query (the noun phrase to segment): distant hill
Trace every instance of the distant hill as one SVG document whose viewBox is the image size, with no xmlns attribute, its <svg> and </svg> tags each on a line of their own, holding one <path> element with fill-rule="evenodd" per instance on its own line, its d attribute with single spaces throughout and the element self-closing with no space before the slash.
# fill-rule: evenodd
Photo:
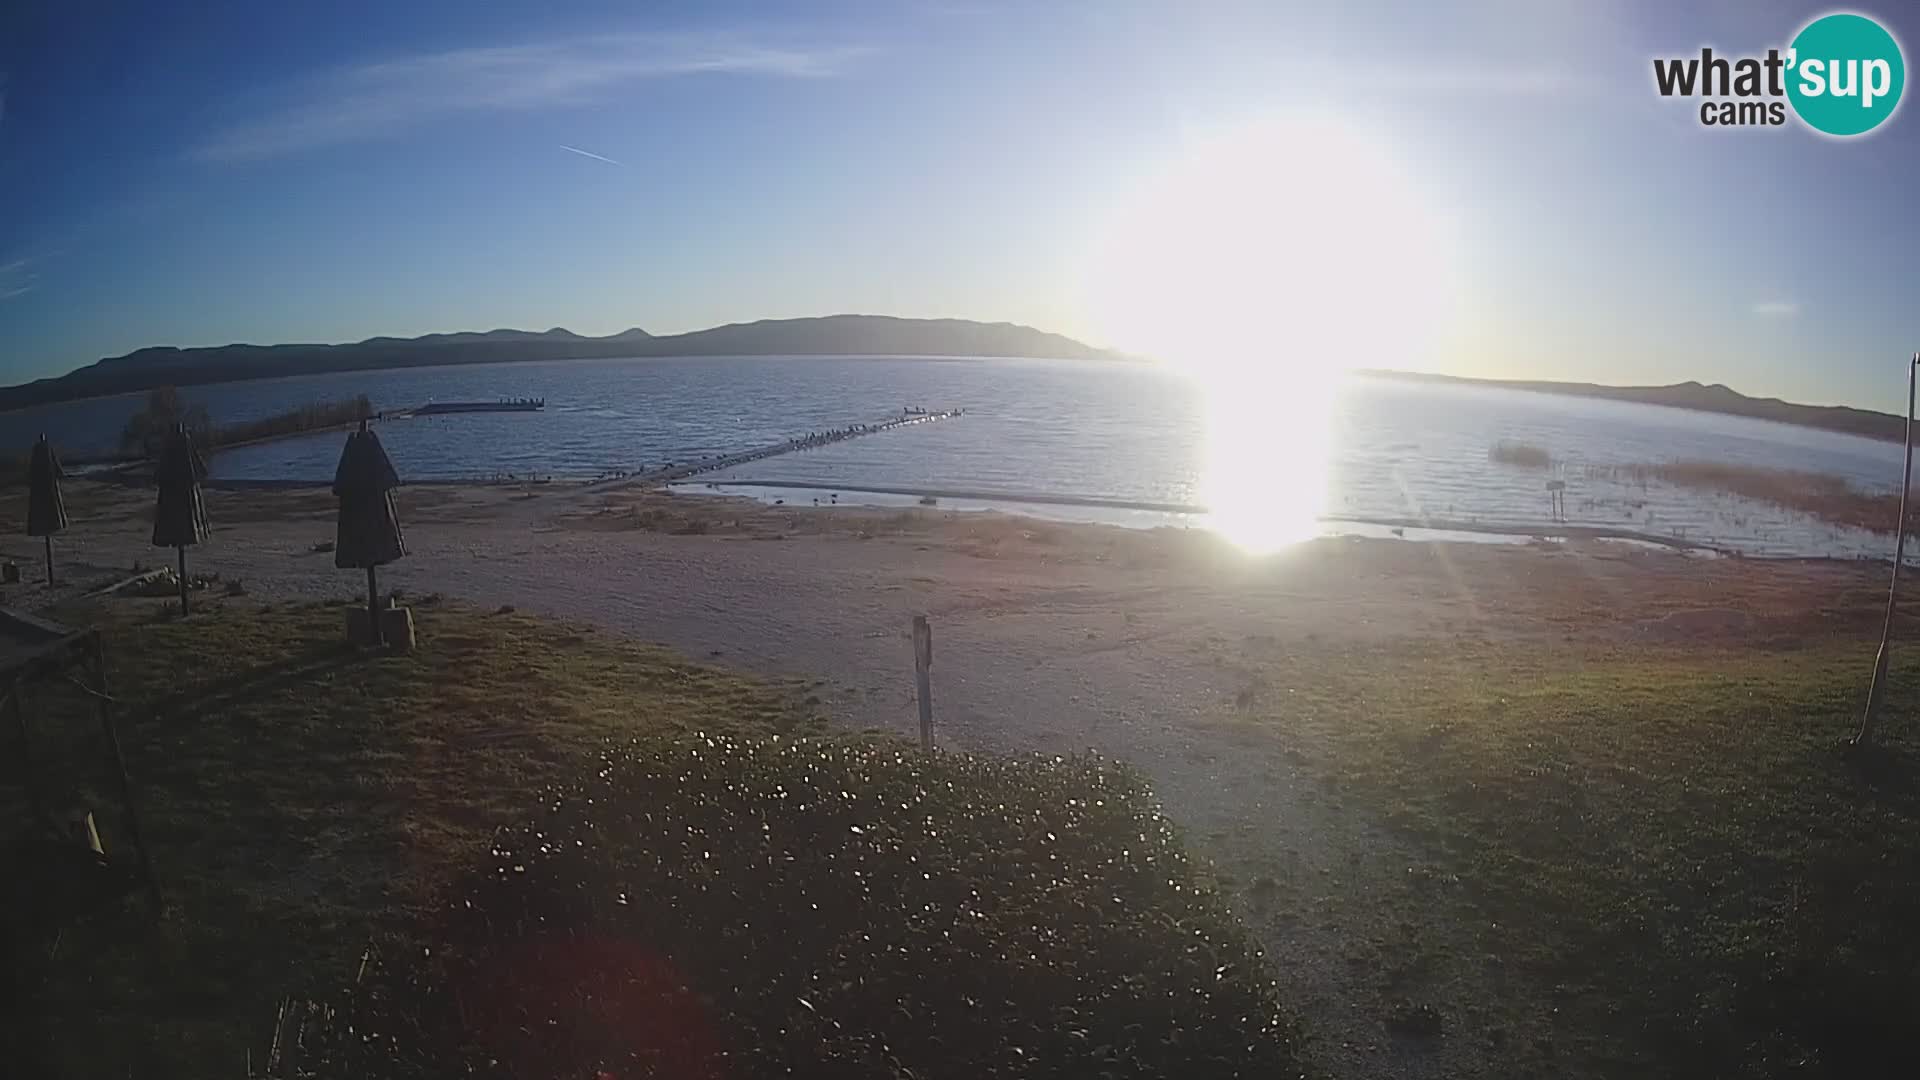
<svg viewBox="0 0 1920 1080">
<path fill-rule="evenodd" d="M 150 347 L 100 361 L 61 376 L 0 389 L 0 410 L 148 389 L 325 372 L 556 359 L 685 356 L 836 355 L 1021 357 L 1120 360 L 1132 357 L 1018 324 L 845 314 L 822 317 L 731 324 L 677 335 L 655 336 L 637 327 L 603 337 L 581 336 L 563 328 L 431 334 L 415 338 L 376 337 L 350 344 L 232 345 L 202 348 Z M 1623 386 L 1532 380 L 1491 380 L 1375 370 L 1367 374 L 1412 381 L 1494 386 L 1524 391 L 1652 404 L 1761 419 L 1894 441 L 1903 439 L 1904 417 L 1843 406 L 1814 406 L 1746 396 L 1724 385 L 1691 381 L 1663 386 Z"/>
<path fill-rule="evenodd" d="M 542 332 L 509 329 L 428 335 L 416 338 L 377 337 L 350 344 L 232 345 L 202 348 L 150 347 L 100 361 L 61 376 L 0 389 L 0 410 L 146 389 L 326 372 L 442 365 L 582 358 L 757 355 L 889 355 L 1125 359 L 1121 355 L 1027 326 L 954 319 L 915 319 L 861 315 L 838 315 L 726 325 L 677 335 L 655 336 L 637 328 L 604 337 L 585 337 L 559 327 Z"/>
<path fill-rule="evenodd" d="M 1409 381 L 1470 384 L 1568 396 L 1595 398 L 1658 405 L 1767 420 L 1897 442 L 1904 439 L 1905 417 L 1845 406 L 1815 406 L 1744 395 L 1723 384 L 1704 384 L 1692 381 L 1660 386 L 1611 386 L 1598 384 L 1528 380 L 1475 379 L 1422 373 L 1372 371 L 1367 374 Z"/>
</svg>

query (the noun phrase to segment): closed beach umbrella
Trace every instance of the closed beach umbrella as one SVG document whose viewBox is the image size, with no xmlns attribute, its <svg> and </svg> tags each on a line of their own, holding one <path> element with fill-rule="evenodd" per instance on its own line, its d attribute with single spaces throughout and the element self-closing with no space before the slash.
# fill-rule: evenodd
<svg viewBox="0 0 1920 1080">
<path fill-rule="evenodd" d="M 169 436 L 156 471 L 158 497 L 152 539 L 153 546 L 176 548 L 178 552 L 181 608 L 184 615 L 188 608 L 188 593 L 186 548 L 206 540 L 210 533 L 201 486 L 208 472 L 203 459 L 193 444 L 192 435 L 177 423 Z"/>
<path fill-rule="evenodd" d="M 42 433 L 32 449 L 29 472 L 30 488 L 28 515 L 28 535 L 45 537 L 45 544 L 48 585 L 54 583 L 52 536 L 64 530 L 69 524 L 60 485 L 63 471 L 46 435 Z"/>
<path fill-rule="evenodd" d="M 401 480 L 377 436 L 362 419 L 359 430 L 350 434 L 336 470 L 333 492 L 339 500 L 335 553 L 337 568 L 363 568 L 367 571 L 369 627 L 374 643 L 382 641 L 375 568 L 403 557 L 406 551 L 392 493 Z"/>
</svg>

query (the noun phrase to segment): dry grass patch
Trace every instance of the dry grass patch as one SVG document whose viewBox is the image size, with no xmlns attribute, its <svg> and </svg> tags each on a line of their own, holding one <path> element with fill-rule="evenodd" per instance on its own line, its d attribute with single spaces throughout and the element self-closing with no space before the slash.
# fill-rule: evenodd
<svg viewBox="0 0 1920 1080">
<path fill-rule="evenodd" d="M 1587 477 L 1644 486 L 1654 481 L 1696 490 L 1729 494 L 1805 513 L 1830 523 L 1892 534 L 1899 511 L 1899 494 L 1861 491 L 1844 478 L 1826 474 L 1703 461 L 1677 461 L 1671 462 L 1587 467 Z"/>
</svg>

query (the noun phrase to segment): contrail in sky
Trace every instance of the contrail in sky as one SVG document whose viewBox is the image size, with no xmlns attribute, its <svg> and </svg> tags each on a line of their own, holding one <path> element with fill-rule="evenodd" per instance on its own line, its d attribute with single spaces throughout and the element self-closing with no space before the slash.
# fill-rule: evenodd
<svg viewBox="0 0 1920 1080">
<path fill-rule="evenodd" d="M 589 158 L 618 166 L 624 164 L 613 159 L 579 148 L 559 143 L 559 148 L 566 151 Z"/>
</svg>

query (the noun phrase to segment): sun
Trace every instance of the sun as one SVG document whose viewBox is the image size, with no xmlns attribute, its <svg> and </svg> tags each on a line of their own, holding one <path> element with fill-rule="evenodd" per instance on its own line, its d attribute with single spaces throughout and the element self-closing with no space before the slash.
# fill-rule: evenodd
<svg viewBox="0 0 1920 1080">
<path fill-rule="evenodd" d="M 1340 385 L 1356 366 L 1417 366 L 1453 305 L 1451 246 L 1414 177 L 1381 144 L 1332 116 L 1293 114 L 1260 119 L 1201 139 L 1166 167 L 1142 179 L 1109 209 L 1083 278 L 1093 323 L 1117 346 L 1172 363 L 1199 380 L 1207 401 L 1203 493 L 1216 528 L 1249 549 L 1268 550 L 1316 534 L 1325 505 L 1329 453 Z"/>
</svg>

